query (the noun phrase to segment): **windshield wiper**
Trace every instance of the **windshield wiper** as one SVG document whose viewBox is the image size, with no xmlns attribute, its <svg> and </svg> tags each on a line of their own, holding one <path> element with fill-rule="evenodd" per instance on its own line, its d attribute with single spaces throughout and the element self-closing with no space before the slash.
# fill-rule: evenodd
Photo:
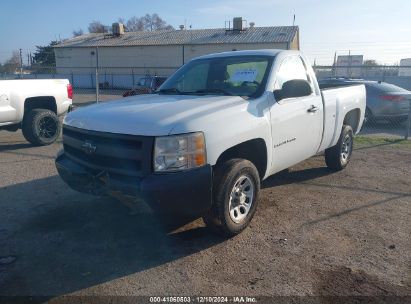
<svg viewBox="0 0 411 304">
<path fill-rule="evenodd" d="M 222 89 L 202 89 L 200 90 L 195 91 L 196 94 L 208 94 L 206 93 L 210 94 L 217 93 L 223 94 L 228 96 L 232 96 L 233 95 L 228 92 Z"/>
<path fill-rule="evenodd" d="M 176 88 L 164 88 L 166 89 L 162 89 L 155 91 L 158 93 L 165 93 L 163 94 L 174 93 L 181 94 L 183 93 Z"/>
</svg>

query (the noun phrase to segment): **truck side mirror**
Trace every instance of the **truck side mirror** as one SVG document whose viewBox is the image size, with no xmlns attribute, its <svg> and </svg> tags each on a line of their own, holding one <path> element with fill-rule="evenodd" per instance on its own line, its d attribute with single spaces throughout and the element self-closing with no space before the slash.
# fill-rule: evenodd
<svg viewBox="0 0 411 304">
<path fill-rule="evenodd" d="M 275 90 L 274 93 L 275 97 L 277 101 L 288 98 L 292 98 L 299 97 L 308 96 L 312 94 L 312 89 L 310 84 L 308 81 L 300 79 L 293 79 L 295 80 L 290 80 L 284 83 L 281 89 L 282 90 Z"/>
</svg>

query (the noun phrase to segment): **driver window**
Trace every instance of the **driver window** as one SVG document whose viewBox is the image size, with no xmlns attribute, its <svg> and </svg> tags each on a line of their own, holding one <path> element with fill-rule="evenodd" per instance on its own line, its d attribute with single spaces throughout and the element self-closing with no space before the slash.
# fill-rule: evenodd
<svg viewBox="0 0 411 304">
<path fill-rule="evenodd" d="M 274 88 L 276 90 L 280 90 L 285 82 L 295 79 L 300 79 L 310 81 L 307 77 L 307 72 L 300 57 L 296 56 L 291 56 L 286 58 L 285 58 L 281 64 L 279 69 L 276 75 L 276 80 Z"/>
</svg>

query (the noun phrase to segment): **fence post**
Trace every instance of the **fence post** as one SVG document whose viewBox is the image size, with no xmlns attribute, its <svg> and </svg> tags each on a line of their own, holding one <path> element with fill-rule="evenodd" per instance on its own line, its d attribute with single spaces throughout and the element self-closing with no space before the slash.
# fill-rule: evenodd
<svg viewBox="0 0 411 304">
<path fill-rule="evenodd" d="M 410 99 L 409 105 L 408 120 L 407 118 L 406 126 L 405 139 L 407 140 L 409 136 L 411 125 L 411 101 Z"/>
</svg>

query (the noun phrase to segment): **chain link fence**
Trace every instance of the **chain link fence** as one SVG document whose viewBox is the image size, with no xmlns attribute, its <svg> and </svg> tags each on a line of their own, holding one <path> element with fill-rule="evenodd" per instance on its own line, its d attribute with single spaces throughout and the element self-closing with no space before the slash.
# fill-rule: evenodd
<svg viewBox="0 0 411 304">
<path fill-rule="evenodd" d="M 149 80 L 158 77 L 164 79 L 176 71 L 179 67 L 102 67 L 97 68 L 93 67 L 81 67 L 59 68 L 57 69 L 48 67 L 34 71 L 27 71 L 22 74 L 0 74 L 0 79 L 68 79 L 73 87 L 73 104 L 80 105 L 122 98 L 125 93 L 133 90 L 138 93 L 148 93 L 155 89 L 156 83 Z"/>
<path fill-rule="evenodd" d="M 27 71 L 22 74 L 1 74 L 0 79 L 47 79 L 51 78 L 58 79 L 68 79 L 73 86 L 74 97 L 73 102 L 77 105 L 83 105 L 122 98 L 133 91 L 131 95 L 145 93 L 149 93 L 156 88 L 155 76 L 163 79 L 169 76 L 180 67 L 174 66 L 163 66 L 157 67 L 137 66 L 135 67 L 81 67 L 59 68 L 48 67 L 34 71 Z M 411 93 L 401 94 L 388 91 L 370 95 L 371 87 L 367 86 L 367 120 L 359 134 L 389 138 L 410 138 L 411 102 Z M 411 75 L 401 72 L 402 67 L 394 66 L 351 66 L 347 67 L 321 66 L 313 66 L 320 83 L 325 80 L 336 79 L 343 82 L 350 79 L 370 80 L 382 84 L 392 84 L 401 88 L 411 91 Z M 406 72 L 411 71 L 408 66 Z"/>
</svg>

